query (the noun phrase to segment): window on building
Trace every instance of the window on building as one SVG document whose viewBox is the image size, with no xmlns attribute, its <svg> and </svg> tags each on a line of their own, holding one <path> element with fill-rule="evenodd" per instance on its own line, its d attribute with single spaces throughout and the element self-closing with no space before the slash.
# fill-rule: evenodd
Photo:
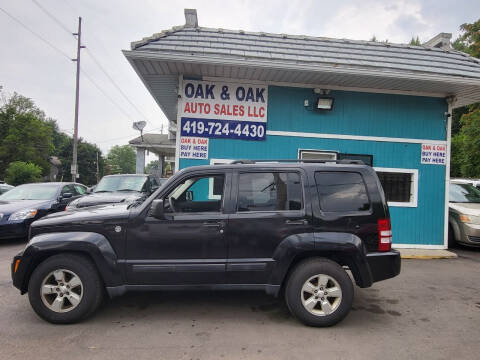
<svg viewBox="0 0 480 360">
<path fill-rule="evenodd" d="M 390 172 L 383 172 L 377 171 L 377 174 L 384 190 L 387 202 L 410 202 L 412 189 L 413 175 L 412 173 Z"/>
<path fill-rule="evenodd" d="M 375 171 L 376 171 L 383 188 L 387 202 L 388 202 L 389 206 L 412 207 L 417 207 L 418 189 L 418 169 L 380 168 L 375 167 Z"/>
<path fill-rule="evenodd" d="M 365 165 L 373 166 L 373 155 L 361 154 L 360 154 L 338 153 L 338 160 L 358 160 L 362 161 Z"/>
<path fill-rule="evenodd" d="M 306 150 L 300 149 L 299 152 L 299 159 L 306 160 L 319 160 L 323 161 L 328 160 L 337 160 L 337 152 L 332 151 L 312 150 Z"/>
<path fill-rule="evenodd" d="M 301 210 L 303 202 L 302 189 L 300 174 L 293 172 L 267 172 L 263 173 L 244 173 L 239 175 L 238 212 L 253 211 L 268 211 Z"/>
<path fill-rule="evenodd" d="M 366 188 L 361 175 L 353 172 L 316 172 L 315 177 L 320 203 L 321 210 L 325 212 L 356 212 L 369 210 L 370 204 Z"/>
</svg>

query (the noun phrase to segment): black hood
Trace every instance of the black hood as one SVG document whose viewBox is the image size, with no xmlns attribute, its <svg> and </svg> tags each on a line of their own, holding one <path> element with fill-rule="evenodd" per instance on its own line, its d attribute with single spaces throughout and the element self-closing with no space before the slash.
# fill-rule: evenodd
<svg viewBox="0 0 480 360">
<path fill-rule="evenodd" d="M 56 200 L 4 200 L 0 202 L 0 213 L 6 215 L 10 215 L 15 212 L 26 209 L 42 209 L 49 208 Z"/>
<path fill-rule="evenodd" d="M 129 215 L 128 204 L 111 204 L 113 205 L 99 206 L 94 206 L 83 209 L 80 209 L 72 211 L 64 211 L 50 214 L 32 223 L 32 230 L 44 227 L 59 226 L 64 226 L 71 227 L 77 225 L 88 225 L 86 224 L 102 226 L 102 224 L 107 224 L 111 222 L 122 222 L 127 220 Z"/>
<path fill-rule="evenodd" d="M 128 192 L 105 192 L 93 193 L 82 197 L 72 203 L 70 207 L 80 208 L 106 204 L 123 203 L 128 204 L 142 197 L 147 195 L 144 193 L 133 191 Z"/>
</svg>

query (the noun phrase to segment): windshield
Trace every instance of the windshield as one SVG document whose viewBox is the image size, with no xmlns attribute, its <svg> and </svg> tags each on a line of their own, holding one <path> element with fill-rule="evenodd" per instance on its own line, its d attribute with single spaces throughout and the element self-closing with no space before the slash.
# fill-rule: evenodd
<svg viewBox="0 0 480 360">
<path fill-rule="evenodd" d="M 450 184 L 449 195 L 449 202 L 468 203 L 480 203 L 480 190 L 473 186 L 468 184 Z"/>
<path fill-rule="evenodd" d="M 95 193 L 102 192 L 127 191 L 134 191 L 141 192 L 147 177 L 139 176 L 111 176 L 111 177 L 103 177 L 95 188 L 93 192 Z"/>
<path fill-rule="evenodd" d="M 47 185 L 31 184 L 27 184 L 16 187 L 0 196 L 0 200 L 52 200 L 56 198 L 58 187 L 58 185 Z"/>
</svg>

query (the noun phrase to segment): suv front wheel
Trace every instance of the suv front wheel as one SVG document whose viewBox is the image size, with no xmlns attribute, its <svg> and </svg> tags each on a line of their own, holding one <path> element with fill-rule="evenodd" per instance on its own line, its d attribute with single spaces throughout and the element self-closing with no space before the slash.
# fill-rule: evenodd
<svg viewBox="0 0 480 360">
<path fill-rule="evenodd" d="M 101 302 L 103 293 L 102 284 L 95 267 L 91 261 L 84 257 L 72 254 L 63 254 L 50 257 L 41 263 L 34 271 L 30 279 L 28 289 L 29 300 L 32 307 L 39 316 L 52 323 L 71 323 L 79 321 L 87 317 L 97 309 Z"/>
<path fill-rule="evenodd" d="M 288 307 L 293 315 L 307 325 L 312 326 L 322 327 L 334 325 L 343 319 L 349 312 L 351 308 L 353 300 L 353 285 L 351 279 L 343 268 L 339 265 L 331 260 L 320 258 L 315 258 L 304 261 L 297 265 L 291 274 L 288 280 L 285 292 L 285 296 Z"/>
</svg>

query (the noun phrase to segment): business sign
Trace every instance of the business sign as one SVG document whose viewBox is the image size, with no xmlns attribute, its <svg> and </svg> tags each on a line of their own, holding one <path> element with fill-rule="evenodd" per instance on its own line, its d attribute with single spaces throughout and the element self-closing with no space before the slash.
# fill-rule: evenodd
<svg viewBox="0 0 480 360">
<path fill-rule="evenodd" d="M 209 138 L 195 137 L 180 137 L 180 158 L 191 159 L 208 159 L 209 142 Z"/>
<path fill-rule="evenodd" d="M 255 85 L 200 81 L 193 81 L 185 80 L 183 84 L 181 107 L 181 136 L 254 140 L 265 140 L 266 133 L 268 94 L 268 87 L 264 85 Z"/>
<path fill-rule="evenodd" d="M 446 165 L 446 145 L 442 144 L 422 144 L 421 157 L 421 164 L 427 164 Z"/>
</svg>

